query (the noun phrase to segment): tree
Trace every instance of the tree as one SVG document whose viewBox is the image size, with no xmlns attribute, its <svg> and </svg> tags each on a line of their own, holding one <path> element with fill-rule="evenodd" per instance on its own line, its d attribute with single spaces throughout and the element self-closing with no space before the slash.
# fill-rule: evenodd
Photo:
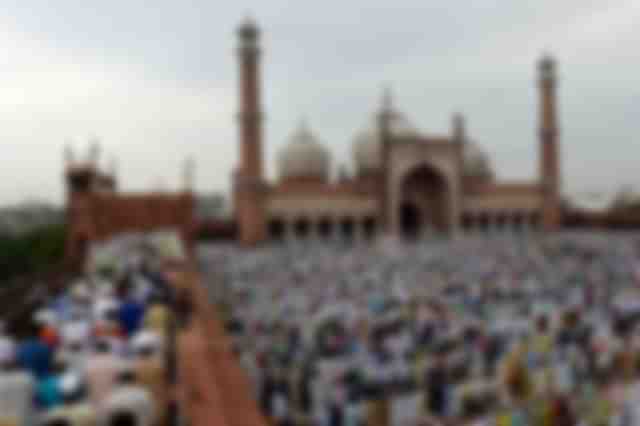
<svg viewBox="0 0 640 426">
<path fill-rule="evenodd" d="M 64 225 L 54 224 L 39 227 L 20 235 L 0 235 L 0 282 L 6 282 L 20 276 L 42 273 L 56 267 L 63 260 L 66 229 Z"/>
</svg>

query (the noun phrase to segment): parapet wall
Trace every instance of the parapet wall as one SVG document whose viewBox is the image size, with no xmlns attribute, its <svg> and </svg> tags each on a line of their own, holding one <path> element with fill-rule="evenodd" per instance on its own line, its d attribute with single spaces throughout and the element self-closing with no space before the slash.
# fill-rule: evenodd
<svg viewBox="0 0 640 426">
<path fill-rule="evenodd" d="M 190 263 L 171 270 L 179 297 L 188 297 L 187 303 L 191 312 L 190 318 L 178 337 L 178 361 L 180 389 L 179 399 L 184 413 L 191 426 L 268 426 L 255 401 L 249 380 L 233 352 L 230 339 L 226 334 L 221 320 L 218 316 L 207 292 L 194 266 Z"/>
</svg>

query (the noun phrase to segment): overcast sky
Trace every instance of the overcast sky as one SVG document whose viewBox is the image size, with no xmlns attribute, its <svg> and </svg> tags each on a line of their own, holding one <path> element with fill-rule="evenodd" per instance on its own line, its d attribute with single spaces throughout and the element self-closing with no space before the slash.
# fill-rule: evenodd
<svg viewBox="0 0 640 426">
<path fill-rule="evenodd" d="M 126 190 L 179 187 L 183 158 L 193 154 L 197 164 L 196 181 L 198 192 L 227 191 L 237 152 L 236 124 L 237 100 L 236 25 L 250 12 L 263 28 L 265 135 L 268 170 L 274 176 L 274 158 L 301 117 L 305 117 L 320 139 L 330 145 L 335 163 L 350 163 L 352 139 L 369 121 L 378 104 L 382 83 L 392 83 L 397 105 L 416 126 L 428 133 L 448 133 L 451 114 L 458 110 L 466 114 L 470 135 L 489 151 L 499 177 L 507 179 L 535 178 L 537 167 L 535 62 L 546 49 L 559 60 L 563 167 L 565 186 L 568 191 L 610 190 L 622 184 L 639 185 L 640 121 L 640 0 L 450 0 L 341 1 L 271 0 L 226 2 L 217 0 L 154 1 L 124 0 L 3 0 L 0 12 L 0 128 L 1 154 L 0 205 L 34 198 L 62 203 L 63 146 L 72 139 L 78 155 L 85 155 L 89 136 L 96 135 L 102 142 L 104 157 L 118 156 L 120 185 Z"/>
</svg>

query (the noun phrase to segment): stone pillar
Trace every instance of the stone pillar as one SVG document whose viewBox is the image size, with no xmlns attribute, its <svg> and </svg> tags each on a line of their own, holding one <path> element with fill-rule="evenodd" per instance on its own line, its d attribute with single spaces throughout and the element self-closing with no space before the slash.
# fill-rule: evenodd
<svg viewBox="0 0 640 426">
<path fill-rule="evenodd" d="M 379 200 L 380 210 L 380 223 L 382 232 L 387 234 L 398 230 L 396 228 L 391 231 L 392 225 L 392 216 L 394 213 L 389 211 L 396 206 L 391 201 L 390 179 L 391 151 L 392 136 L 391 131 L 391 123 L 394 114 L 392 94 L 390 88 L 386 88 L 383 94 L 382 105 L 378 117 L 378 130 L 381 147 L 380 151 L 382 170 L 381 176 L 382 182 L 380 186 Z"/>
</svg>

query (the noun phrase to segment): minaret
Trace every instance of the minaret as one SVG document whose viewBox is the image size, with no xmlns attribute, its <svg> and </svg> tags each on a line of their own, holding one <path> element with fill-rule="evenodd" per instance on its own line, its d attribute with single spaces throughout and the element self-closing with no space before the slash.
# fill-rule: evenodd
<svg viewBox="0 0 640 426">
<path fill-rule="evenodd" d="M 101 152 L 101 148 L 100 141 L 97 137 L 94 136 L 89 139 L 89 148 L 87 160 L 87 164 L 92 167 L 97 171 L 99 169 L 99 165 Z"/>
<path fill-rule="evenodd" d="M 266 240 L 266 218 L 264 206 L 265 186 L 263 177 L 262 154 L 262 113 L 260 107 L 260 49 L 259 44 L 260 32 L 255 22 L 251 19 L 246 19 L 240 26 L 238 31 L 239 41 L 238 55 L 240 71 L 240 110 L 239 114 L 240 128 L 240 167 L 236 175 L 237 207 L 237 215 L 240 241 L 245 245 L 252 246 Z"/>
<path fill-rule="evenodd" d="M 391 128 L 391 124 L 393 117 L 393 101 L 391 88 L 386 86 L 383 92 L 382 103 L 378 118 L 379 133 L 381 162 L 380 163 L 382 167 L 381 174 L 380 197 L 380 223 L 382 232 L 388 235 L 391 231 L 391 221 L 392 215 L 390 211 L 391 206 L 389 185 L 390 171 L 391 139 L 392 139 Z"/>
<path fill-rule="evenodd" d="M 457 151 L 457 155 L 460 169 L 460 172 L 462 172 L 463 163 L 464 147 L 467 141 L 466 127 L 465 118 L 461 113 L 458 112 L 453 114 L 452 119 L 451 138 L 454 144 Z"/>
<path fill-rule="evenodd" d="M 465 160 L 464 162 L 465 145 L 467 141 L 466 125 L 464 116 L 461 113 L 457 112 L 453 114 L 452 119 L 451 138 L 455 152 L 456 164 L 457 162 L 459 188 L 463 189 L 459 193 L 458 201 L 459 205 L 462 205 L 462 195 L 466 189 L 464 180 L 465 172 Z"/>
<path fill-rule="evenodd" d="M 453 114 L 452 121 L 452 136 L 455 143 L 464 144 L 466 137 L 466 128 L 464 116 L 461 113 L 457 112 Z"/>
<path fill-rule="evenodd" d="M 184 160 L 183 167 L 183 191 L 186 193 L 191 193 L 194 191 L 195 179 L 195 161 L 193 157 L 189 156 Z"/>
<path fill-rule="evenodd" d="M 561 181 L 559 159 L 557 111 L 556 110 L 556 66 L 555 61 L 550 55 L 544 55 L 538 65 L 540 97 L 539 115 L 540 125 L 540 177 L 543 193 L 542 226 L 544 231 L 551 231 L 559 228 L 561 221 Z"/>
</svg>

